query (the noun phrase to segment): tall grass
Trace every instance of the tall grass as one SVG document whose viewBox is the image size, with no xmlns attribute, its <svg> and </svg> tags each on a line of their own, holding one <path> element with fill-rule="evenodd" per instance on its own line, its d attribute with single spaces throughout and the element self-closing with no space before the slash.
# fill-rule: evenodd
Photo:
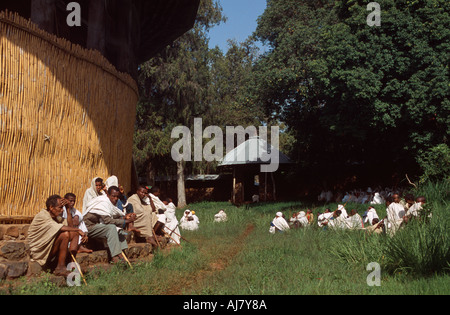
<svg viewBox="0 0 450 315">
<path fill-rule="evenodd" d="M 417 276 L 427 276 L 437 273 L 445 273 L 450 271 L 450 235 L 449 230 L 450 226 L 449 211 L 450 181 L 443 181 L 438 183 L 428 183 L 413 192 L 416 196 L 425 196 L 427 200 L 427 208 L 431 209 L 432 215 L 431 219 L 413 220 L 391 237 L 383 235 L 377 235 L 348 238 L 342 245 L 334 249 L 333 254 L 345 263 L 363 263 L 378 262 L 384 270 L 392 274 L 402 272 Z"/>
</svg>

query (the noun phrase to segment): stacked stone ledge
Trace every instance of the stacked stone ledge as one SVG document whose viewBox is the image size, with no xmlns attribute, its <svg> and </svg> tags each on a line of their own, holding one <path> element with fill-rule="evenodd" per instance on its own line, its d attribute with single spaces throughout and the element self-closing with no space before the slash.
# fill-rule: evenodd
<svg viewBox="0 0 450 315">
<path fill-rule="evenodd" d="M 26 240 L 29 226 L 29 224 L 11 225 L 4 225 L 0 224 L 0 280 L 11 279 L 16 279 L 23 276 L 31 277 L 40 275 L 44 271 L 40 265 L 30 259 L 30 251 L 29 246 Z M 93 266 L 109 263 L 109 255 L 106 249 L 95 250 L 92 254 L 81 253 L 77 255 L 77 261 L 84 272 Z M 151 259 L 153 250 L 151 244 L 143 243 L 136 243 L 132 242 L 128 244 L 127 256 L 131 261 L 140 260 Z"/>
</svg>

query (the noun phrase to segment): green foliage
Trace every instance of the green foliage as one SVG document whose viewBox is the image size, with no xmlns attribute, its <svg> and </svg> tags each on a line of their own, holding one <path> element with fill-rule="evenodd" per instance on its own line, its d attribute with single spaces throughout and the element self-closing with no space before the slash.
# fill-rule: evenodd
<svg viewBox="0 0 450 315">
<path fill-rule="evenodd" d="M 313 175 L 326 174 L 331 170 L 355 163 L 363 163 L 368 171 L 378 169 L 380 165 L 388 165 L 400 173 L 415 173 L 419 171 L 416 162 L 419 153 L 441 143 L 447 143 L 450 132 L 448 69 L 450 32 L 449 2 L 444 0 L 412 1 L 399 1 L 387 0 L 379 2 L 382 10 L 381 27 L 369 27 L 366 22 L 367 14 L 367 1 L 286 1 L 268 1 L 267 9 L 260 18 L 255 36 L 273 48 L 255 65 L 254 101 L 263 107 L 266 114 L 285 122 L 297 139 L 296 145 L 297 159 L 306 167 L 314 167 Z"/>
<path fill-rule="evenodd" d="M 421 155 L 417 157 L 419 165 L 420 165 L 423 171 L 423 174 L 420 179 L 421 183 L 428 181 L 436 182 L 444 179 L 449 181 L 450 177 L 450 148 L 444 143 L 431 148 L 427 151 Z"/>
</svg>

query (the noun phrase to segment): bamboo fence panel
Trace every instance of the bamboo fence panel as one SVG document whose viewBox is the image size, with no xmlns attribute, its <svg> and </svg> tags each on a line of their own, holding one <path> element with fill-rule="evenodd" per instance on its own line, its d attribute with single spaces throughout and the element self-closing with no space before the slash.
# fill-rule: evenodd
<svg viewBox="0 0 450 315">
<path fill-rule="evenodd" d="M 9 219 L 35 216 L 44 206 L 46 199 L 53 194 L 75 193 L 77 198 L 76 208 L 81 209 L 83 196 L 93 177 L 99 176 L 105 179 L 115 174 L 126 190 L 131 188 L 132 143 L 138 94 L 136 82 L 128 75 L 117 71 L 99 52 L 85 49 L 41 30 L 34 24 L 15 14 L 0 11 L 0 216 Z"/>
</svg>

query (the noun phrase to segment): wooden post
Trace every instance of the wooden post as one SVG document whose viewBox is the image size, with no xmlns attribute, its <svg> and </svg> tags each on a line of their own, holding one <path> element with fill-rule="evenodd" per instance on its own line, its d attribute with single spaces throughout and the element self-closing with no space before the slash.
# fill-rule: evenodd
<svg viewBox="0 0 450 315">
<path fill-rule="evenodd" d="M 271 177 L 273 188 L 272 186 L 273 196 L 274 201 L 276 201 L 276 192 L 275 181 L 274 176 L 272 171 L 271 173 Z"/>
<path fill-rule="evenodd" d="M 235 165 L 233 168 L 233 179 L 232 196 L 232 200 L 233 204 L 235 204 L 236 188 L 236 180 Z"/>
<path fill-rule="evenodd" d="M 264 188 L 264 200 L 266 203 L 267 199 L 267 172 L 265 172 Z"/>
</svg>

